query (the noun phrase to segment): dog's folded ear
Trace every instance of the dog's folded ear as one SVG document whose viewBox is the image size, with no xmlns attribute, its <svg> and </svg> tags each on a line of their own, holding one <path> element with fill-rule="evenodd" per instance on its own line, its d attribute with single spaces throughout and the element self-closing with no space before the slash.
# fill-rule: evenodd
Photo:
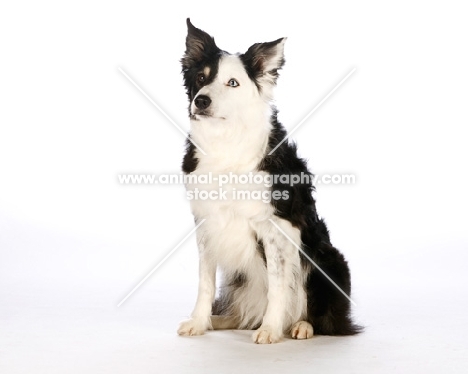
<svg viewBox="0 0 468 374">
<path fill-rule="evenodd" d="M 240 56 L 251 79 L 253 79 L 259 87 L 264 87 L 269 84 L 275 86 L 278 75 L 278 71 L 283 66 L 285 61 L 284 56 L 284 45 L 287 38 L 281 38 L 274 41 L 265 43 L 256 43 L 249 48 L 246 53 Z"/>
<path fill-rule="evenodd" d="M 191 23 L 190 18 L 187 18 L 187 22 L 188 32 L 186 39 L 186 49 L 185 54 L 181 60 L 183 69 L 185 70 L 189 68 L 203 60 L 211 56 L 218 54 L 220 50 L 216 45 L 213 37 L 208 34 L 202 30 L 197 28 Z"/>
</svg>

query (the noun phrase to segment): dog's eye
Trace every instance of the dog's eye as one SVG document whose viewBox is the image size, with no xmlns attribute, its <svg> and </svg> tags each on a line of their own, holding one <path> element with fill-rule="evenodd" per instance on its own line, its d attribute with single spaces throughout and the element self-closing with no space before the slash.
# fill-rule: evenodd
<svg viewBox="0 0 468 374">
<path fill-rule="evenodd" d="M 197 78 L 197 82 L 200 84 L 203 84 L 206 80 L 206 78 L 204 74 L 203 73 L 199 73 L 201 74 L 198 74 Z"/>
<path fill-rule="evenodd" d="M 232 78 L 232 79 L 229 80 L 228 85 L 228 86 L 232 87 L 236 87 L 240 85 L 239 84 L 236 80 Z"/>
</svg>

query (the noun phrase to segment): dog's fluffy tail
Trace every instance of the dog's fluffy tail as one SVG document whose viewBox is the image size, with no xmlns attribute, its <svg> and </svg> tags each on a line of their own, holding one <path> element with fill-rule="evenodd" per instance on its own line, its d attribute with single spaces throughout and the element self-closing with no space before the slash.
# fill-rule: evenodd
<svg viewBox="0 0 468 374">
<path fill-rule="evenodd" d="M 315 318 L 313 325 L 315 334 L 322 335 L 346 336 L 355 335 L 360 333 L 364 330 L 363 326 L 358 325 L 352 322 L 351 317 L 336 319 L 331 316 L 325 316 L 323 317 Z"/>
<path fill-rule="evenodd" d="M 351 316 L 351 309 L 350 300 L 343 295 L 341 291 L 350 296 L 351 290 L 351 285 L 349 268 L 347 263 L 342 254 L 335 248 L 330 243 L 323 243 L 315 252 L 307 248 L 311 258 L 315 258 L 316 264 L 340 287 L 339 291 L 334 284 L 317 269 L 313 268 L 309 274 L 307 282 L 308 308 L 308 320 L 312 325 L 316 334 L 327 335 L 355 335 L 363 331 L 363 327 L 354 323 Z"/>
</svg>

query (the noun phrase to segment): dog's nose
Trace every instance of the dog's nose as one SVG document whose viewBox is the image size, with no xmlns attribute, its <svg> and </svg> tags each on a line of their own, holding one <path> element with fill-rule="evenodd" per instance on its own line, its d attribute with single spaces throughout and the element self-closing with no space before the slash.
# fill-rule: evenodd
<svg viewBox="0 0 468 374">
<path fill-rule="evenodd" d="M 200 109 L 203 110 L 207 108 L 208 108 L 211 103 L 211 99 L 208 96 L 204 95 L 199 95 L 199 96 L 195 98 L 195 106 Z"/>
</svg>

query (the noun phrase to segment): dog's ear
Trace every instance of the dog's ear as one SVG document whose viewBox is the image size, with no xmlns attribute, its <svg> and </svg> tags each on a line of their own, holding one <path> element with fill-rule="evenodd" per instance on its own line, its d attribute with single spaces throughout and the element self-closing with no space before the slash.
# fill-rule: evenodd
<svg viewBox="0 0 468 374">
<path fill-rule="evenodd" d="M 284 55 L 284 45 L 287 38 L 281 38 L 274 41 L 265 43 L 256 43 L 249 48 L 246 53 L 240 56 L 244 64 L 251 79 L 255 81 L 259 87 L 264 87 L 269 84 L 275 86 L 278 75 L 278 70 L 281 69 L 285 62 Z"/>
<path fill-rule="evenodd" d="M 187 18 L 187 23 L 188 31 L 186 39 L 186 49 L 185 54 L 181 60 L 182 64 L 183 70 L 186 70 L 200 62 L 204 59 L 216 54 L 219 53 L 220 50 L 216 45 L 213 37 L 212 37 L 204 31 L 197 28 L 191 23 L 190 18 Z"/>
</svg>

